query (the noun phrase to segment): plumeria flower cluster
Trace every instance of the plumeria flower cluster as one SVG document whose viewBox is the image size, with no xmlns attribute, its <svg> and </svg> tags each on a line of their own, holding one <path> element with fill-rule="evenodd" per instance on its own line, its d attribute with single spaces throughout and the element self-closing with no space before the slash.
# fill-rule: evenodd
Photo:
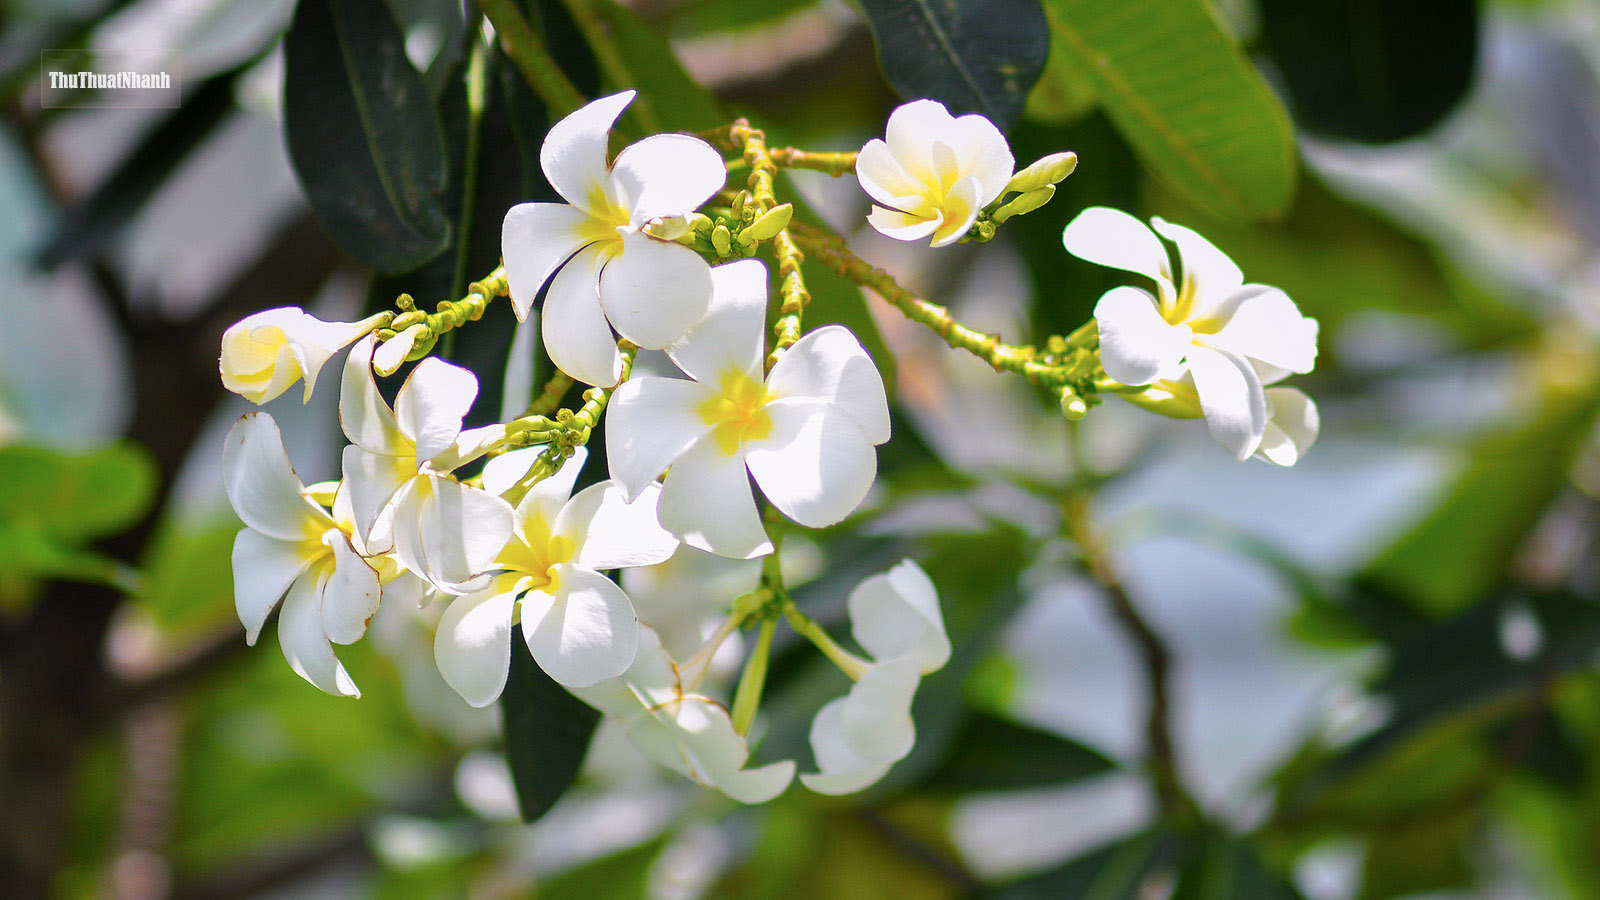
<svg viewBox="0 0 1600 900">
<path fill-rule="evenodd" d="M 799 224 L 773 194 L 778 164 L 854 173 L 875 204 L 867 222 L 892 237 L 942 245 L 993 238 L 997 226 L 1046 202 L 1077 162 L 1070 152 L 1048 156 L 1019 171 L 1003 136 L 988 120 L 920 100 L 894 112 L 885 137 L 850 155 L 767 149 L 762 133 L 739 121 L 713 137 L 751 169 L 748 190 L 726 189 L 730 161 L 708 140 L 685 134 L 650 135 L 609 157 L 610 131 L 634 93 L 598 99 L 552 126 L 540 154 L 544 175 L 566 203 L 523 203 L 505 215 L 502 268 L 427 315 L 403 295 L 397 309 L 356 323 L 323 322 L 295 308 L 270 310 L 243 320 L 224 334 L 220 368 L 224 385 L 260 405 L 304 379 L 307 400 L 323 364 L 348 345 L 340 383 L 341 479 L 308 487 L 296 476 L 272 417 L 250 412 L 229 433 L 222 458 L 228 497 L 244 524 L 233 554 L 237 610 L 252 644 L 275 608 L 284 656 L 301 677 L 332 695 L 359 695 L 333 648 L 359 640 L 382 602 L 436 604 L 433 660 L 445 682 L 472 707 L 491 705 L 505 692 L 513 653 L 525 653 L 556 682 L 621 725 L 641 754 L 742 802 L 762 802 L 786 790 L 800 767 L 791 759 L 752 765 L 751 735 L 776 627 L 785 622 L 851 678 L 851 689 L 818 709 L 809 734 L 816 768 L 799 780 L 821 794 L 857 792 L 880 779 L 915 743 L 911 706 L 921 680 L 951 657 L 935 584 L 910 559 L 862 582 L 846 600 L 856 652 L 839 644 L 788 595 L 778 557 L 785 528 L 829 528 L 856 513 L 869 494 L 892 422 L 883 377 L 861 340 L 845 326 L 802 327 L 806 297 L 800 247 L 1000 370 L 1017 372 L 1084 408 L 1102 388 L 1171 415 L 1203 416 L 1230 451 L 1290 465 L 1316 436 L 1316 407 L 1294 388 L 1263 388 L 1314 363 L 1316 329 L 1280 291 L 1244 283 L 1236 267 L 1192 231 L 1155 221 L 1182 254 L 1179 284 L 1157 236 L 1123 213 L 1090 209 L 1066 230 L 1069 251 L 1152 278 L 1156 291 L 1121 287 L 1100 300 L 1096 328 L 1046 342 L 1043 353 L 972 332 L 861 261 L 833 238 Z M 464 428 L 479 390 L 473 372 L 430 355 L 440 334 L 475 320 L 497 296 L 508 296 L 519 321 L 539 305 L 544 344 L 557 369 L 545 404 L 507 422 Z M 746 585 L 713 628 L 695 603 L 684 606 L 694 622 L 674 621 L 666 605 L 638 607 L 621 584 L 687 553 L 750 561 Z M 708 675 L 713 657 L 744 629 L 756 631 L 730 703 Z M 663 350 L 676 374 L 632 374 L 638 348 Z M 586 444 L 603 417 L 608 472 L 585 471 Z M 378 382 L 414 361 L 390 403 Z M 573 382 L 588 386 L 577 409 L 555 409 Z M 775 265 L 749 257 L 770 244 Z"/>
</svg>

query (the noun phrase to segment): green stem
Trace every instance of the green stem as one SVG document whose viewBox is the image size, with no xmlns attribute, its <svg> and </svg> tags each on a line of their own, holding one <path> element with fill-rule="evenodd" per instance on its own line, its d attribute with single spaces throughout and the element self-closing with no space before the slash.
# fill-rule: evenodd
<svg viewBox="0 0 1600 900">
<path fill-rule="evenodd" d="M 484 44 L 476 39 L 472 45 L 466 76 L 467 125 L 466 142 L 464 149 L 461 212 L 458 220 L 456 257 L 451 280 L 452 290 L 458 289 L 467 278 L 468 253 L 475 209 L 475 199 L 481 137 L 481 123 L 486 94 L 486 67 Z M 445 336 L 446 345 L 440 351 L 448 355 L 453 337 L 451 332 Z"/>
<path fill-rule="evenodd" d="M 811 299 L 804 283 L 801 267 L 805 258 L 789 227 L 784 227 L 773 238 L 773 247 L 779 270 L 781 302 L 778 319 L 774 326 L 774 346 L 766 361 L 766 370 L 770 370 L 785 350 L 800 338 L 802 327 L 801 320 L 804 309 Z M 776 166 L 768 150 L 763 132 L 750 126 L 746 120 L 738 119 L 729 129 L 729 138 L 743 148 L 743 160 L 749 168 L 748 189 L 757 206 L 758 214 L 769 213 L 778 203 L 775 190 Z"/>
<path fill-rule="evenodd" d="M 856 152 L 834 153 L 823 153 L 802 151 L 792 147 L 771 149 L 770 155 L 773 162 L 780 167 L 808 169 L 825 173 L 835 177 L 854 172 L 857 156 Z"/>
<path fill-rule="evenodd" d="M 550 414 L 558 408 L 561 400 L 574 384 L 572 377 L 557 369 L 546 382 L 539 397 L 532 401 L 524 413 L 523 418 Z"/>
<path fill-rule="evenodd" d="M 786 598 L 783 607 L 785 617 L 794 631 L 811 641 L 815 646 L 847 675 L 853 680 L 857 680 L 869 669 L 869 664 L 850 653 L 836 643 L 819 624 L 799 611 L 793 601 Z"/>
<path fill-rule="evenodd" d="M 755 648 L 748 660 L 737 688 L 731 713 L 733 724 L 739 734 L 744 735 L 748 733 L 761 699 L 769 663 L 771 645 L 776 626 L 776 619 L 770 616 L 762 620 Z"/>
<path fill-rule="evenodd" d="M 477 5 L 494 27 L 504 50 L 521 72 L 527 82 L 541 98 L 554 116 L 562 117 L 582 107 L 585 99 L 547 52 L 542 41 L 519 10 L 515 0 L 475 0 Z"/>
</svg>

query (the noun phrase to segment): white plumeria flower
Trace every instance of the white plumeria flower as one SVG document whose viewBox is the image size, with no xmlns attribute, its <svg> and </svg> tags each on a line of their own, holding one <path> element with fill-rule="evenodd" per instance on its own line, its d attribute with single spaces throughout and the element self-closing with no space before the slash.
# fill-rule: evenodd
<svg viewBox="0 0 1600 900">
<path fill-rule="evenodd" d="M 237 612 L 252 646 L 272 609 L 283 599 L 278 628 L 280 643 L 291 668 L 308 681 L 329 694 L 356 697 L 360 693 L 333 651 L 332 643 L 349 644 L 361 638 L 380 601 L 380 576 L 353 548 L 350 534 L 325 511 L 309 499 L 286 454 L 278 427 L 267 413 L 250 413 L 240 419 L 228 433 L 223 452 L 224 484 L 230 502 L 246 526 L 236 537 L 232 557 Z"/>
<path fill-rule="evenodd" d="M 1104 294 L 1096 308 L 1102 366 L 1113 380 L 1135 386 L 1192 377 L 1211 436 L 1242 461 L 1258 450 L 1263 440 L 1269 415 L 1263 385 L 1314 368 L 1318 323 L 1302 315 L 1284 291 L 1264 285 L 1245 284 L 1239 268 L 1225 255 L 1194 231 L 1156 218 L 1151 221 L 1156 231 L 1177 245 L 1182 265 L 1182 285 L 1175 287 L 1169 254 L 1155 233 L 1128 213 L 1096 206 L 1081 213 L 1063 232 L 1064 245 L 1072 254 L 1091 262 L 1146 275 L 1156 282 L 1157 296 L 1135 287 L 1118 287 Z"/>
<path fill-rule="evenodd" d="M 575 695 L 608 716 L 621 720 L 631 743 L 647 757 L 745 804 L 763 803 L 781 794 L 794 777 L 795 763 L 788 759 L 753 769 L 745 769 L 750 753 L 746 740 L 737 732 L 725 707 L 705 696 L 683 692 L 677 669 L 652 629 L 640 626 L 637 658 L 622 676 L 591 687 L 571 689 Z"/>
<path fill-rule="evenodd" d="M 627 147 L 607 164 L 608 131 L 636 92 L 627 91 L 594 101 L 553 125 L 541 148 L 541 166 L 550 184 L 569 204 L 530 202 L 511 207 L 503 222 L 502 253 L 512 302 L 519 320 L 524 319 L 541 287 L 549 282 L 542 314 L 543 340 L 553 362 L 574 379 L 602 387 L 614 386 L 621 373 L 612 329 L 642 348 L 661 349 L 681 337 L 704 314 L 711 290 L 708 264 L 694 251 L 671 240 L 687 227 L 684 219 L 724 186 L 727 174 L 722 157 L 705 141 L 683 133 L 650 136 Z"/>
<path fill-rule="evenodd" d="M 1002 194 L 1013 173 L 1014 159 L 1003 133 L 988 119 L 975 113 L 953 118 L 941 103 L 931 100 L 919 100 L 899 106 L 888 118 L 885 140 L 871 139 L 858 154 L 855 171 L 863 190 L 877 202 L 867 219 L 879 232 L 894 239 L 910 241 L 931 237 L 931 247 L 942 247 L 958 241 L 975 223 L 978 213 Z"/>
<path fill-rule="evenodd" d="M 679 543 L 656 522 L 657 489 L 643 492 L 633 503 L 624 502 L 620 488 L 608 480 L 569 496 L 584 459 L 575 455 L 554 475 L 536 483 L 516 507 L 515 531 L 492 565 L 500 571 L 482 590 L 453 599 L 440 621 L 435 644 L 435 658 L 444 677 L 473 707 L 491 704 L 505 687 L 512 649 L 511 633 L 519 608 L 524 639 L 534 659 L 554 681 L 569 686 L 587 686 L 622 674 L 634 662 L 639 627 L 633 605 L 624 591 L 598 570 L 650 565 L 669 559 Z M 487 490 L 497 493 L 514 485 L 543 450 L 530 449 L 504 454 L 486 465 L 482 478 Z"/>
<path fill-rule="evenodd" d="M 222 338 L 219 370 L 225 388 L 259 405 L 277 397 L 302 378 L 305 382 L 304 400 L 309 402 L 319 370 L 334 353 L 378 326 L 379 316 L 355 323 L 324 322 L 294 306 L 266 310 L 247 317 L 227 329 Z"/>
<path fill-rule="evenodd" d="M 906 559 L 888 572 L 865 579 L 851 594 L 848 601 L 854 639 L 875 659 L 845 696 L 827 703 L 816 715 L 809 735 L 820 772 L 800 774 L 801 781 L 813 791 L 826 794 L 844 794 L 859 791 L 879 780 L 893 764 L 910 753 L 916 737 L 910 708 L 922 676 L 942 668 L 952 651 L 943 623 L 935 587 L 920 567 Z"/>
<path fill-rule="evenodd" d="M 691 380 L 646 376 L 625 381 L 611 398 L 606 434 L 610 471 L 630 496 L 636 496 L 670 466 L 662 488 L 659 511 L 661 524 L 692 546 L 733 558 L 748 558 L 772 552 L 747 479 L 751 475 L 766 497 L 788 517 L 811 528 L 840 522 L 860 504 L 877 473 L 874 446 L 890 438 L 890 421 L 883 382 L 869 355 L 848 328 L 829 326 L 812 331 L 788 348 L 763 381 L 767 275 L 761 261 L 743 260 L 713 269 L 714 295 L 705 319 L 667 352 Z"/>
<path fill-rule="evenodd" d="M 474 579 L 486 570 L 512 534 L 512 506 L 496 495 L 461 484 L 447 474 L 486 446 L 486 435 L 503 433 L 503 425 L 461 432 L 462 420 L 477 394 L 477 379 L 467 370 L 431 357 L 420 362 L 401 387 L 392 410 L 379 393 L 371 371 L 372 342 L 369 337 L 353 348 L 344 368 L 339 414 L 345 434 L 353 443 L 343 451 L 342 464 L 357 527 L 370 554 L 392 552 L 405 568 L 445 593 L 463 593 L 483 586 Z"/>
<path fill-rule="evenodd" d="M 1294 465 L 1314 444 L 1320 432 L 1320 416 L 1314 401 L 1301 390 L 1291 387 L 1269 387 L 1264 390 L 1267 415 L 1262 441 L 1254 453 L 1255 457 L 1285 467 Z M 1192 376 L 1187 372 L 1180 381 L 1157 381 L 1145 392 L 1128 396 L 1129 400 L 1146 409 L 1175 418 L 1200 418 L 1203 413 Z"/>
</svg>

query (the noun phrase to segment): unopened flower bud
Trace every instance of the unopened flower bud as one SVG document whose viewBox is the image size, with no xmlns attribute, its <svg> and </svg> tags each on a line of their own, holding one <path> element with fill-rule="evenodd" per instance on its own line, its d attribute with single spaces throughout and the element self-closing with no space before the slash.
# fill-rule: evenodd
<svg viewBox="0 0 1600 900">
<path fill-rule="evenodd" d="M 219 371 L 225 388 L 258 404 L 274 399 L 302 378 L 306 381 L 304 399 L 309 400 L 316 377 L 321 367 L 333 353 L 387 321 L 386 313 L 355 323 L 324 322 L 293 306 L 257 312 L 228 328 L 222 338 Z"/>
<path fill-rule="evenodd" d="M 775 207 L 759 217 L 751 225 L 740 232 L 739 241 L 743 244 L 751 244 L 773 238 L 782 230 L 788 226 L 793 214 L 792 204 L 786 203 Z"/>
<path fill-rule="evenodd" d="M 992 216 L 992 221 L 996 224 L 1002 223 L 1011 217 L 1031 212 L 1041 207 L 1051 199 L 1055 192 L 1055 187 L 1048 184 L 1042 187 L 1025 192 L 1013 198 L 1001 206 Z"/>
<path fill-rule="evenodd" d="M 1077 156 L 1074 152 L 1069 151 L 1054 154 L 1041 158 L 1015 174 L 1005 187 L 1004 193 L 1025 193 L 1058 183 L 1066 178 L 1075 170 L 1077 163 Z"/>
</svg>

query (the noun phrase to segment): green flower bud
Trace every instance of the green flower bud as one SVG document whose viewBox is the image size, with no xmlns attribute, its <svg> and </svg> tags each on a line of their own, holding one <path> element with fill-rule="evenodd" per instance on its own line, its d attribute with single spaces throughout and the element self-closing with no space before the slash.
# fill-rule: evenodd
<svg viewBox="0 0 1600 900">
<path fill-rule="evenodd" d="M 992 216 L 992 221 L 998 225 L 1011 217 L 1034 211 L 1049 201 L 1055 192 L 1055 185 L 1047 184 L 1041 187 L 1019 194 L 1001 206 Z"/>
<path fill-rule="evenodd" d="M 788 226 L 793 214 L 792 204 L 786 203 L 775 207 L 762 215 L 748 227 L 740 232 L 738 241 L 742 244 L 751 244 L 771 239 Z"/>
<path fill-rule="evenodd" d="M 1054 154 L 1041 158 L 1014 175 L 1002 193 L 1025 193 L 1056 184 L 1066 178 L 1075 170 L 1077 163 L 1077 155 L 1071 151 Z"/>
</svg>

